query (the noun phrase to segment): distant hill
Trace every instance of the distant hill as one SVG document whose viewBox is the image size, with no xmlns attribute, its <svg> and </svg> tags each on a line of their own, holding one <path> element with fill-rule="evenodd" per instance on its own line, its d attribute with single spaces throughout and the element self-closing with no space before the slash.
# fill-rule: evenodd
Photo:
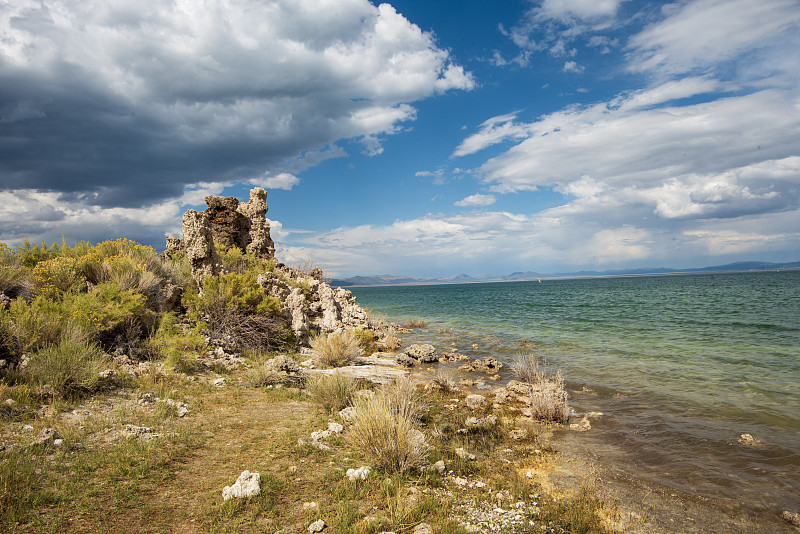
<svg viewBox="0 0 800 534">
<path fill-rule="evenodd" d="M 404 285 L 421 285 L 521 281 L 527 281 L 541 279 L 574 278 L 623 276 L 637 276 L 659 274 L 701 273 L 726 272 L 739 272 L 784 269 L 800 269 L 800 261 L 787 263 L 775 263 L 755 261 L 748 261 L 708 267 L 683 269 L 663 268 L 645 268 L 621 270 L 591 271 L 582 271 L 567 273 L 555 273 L 545 274 L 531 271 L 521 272 L 515 272 L 508 275 L 501 275 L 485 274 L 473 276 L 460 274 L 448 277 L 430 278 L 421 278 L 404 275 L 390 275 L 358 276 L 342 279 L 335 279 L 331 281 L 330 286 L 350 287 Z"/>
</svg>

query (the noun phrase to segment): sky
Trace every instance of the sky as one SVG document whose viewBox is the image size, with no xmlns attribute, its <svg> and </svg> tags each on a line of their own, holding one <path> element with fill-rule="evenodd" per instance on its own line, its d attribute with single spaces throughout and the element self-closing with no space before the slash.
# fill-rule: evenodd
<svg viewBox="0 0 800 534">
<path fill-rule="evenodd" d="M 96 242 L 125 236 L 163 251 L 166 235 L 179 235 L 183 211 L 204 208 L 205 195 L 234 196 L 245 202 L 252 186 L 267 188 L 271 231 L 278 259 L 290 266 L 310 261 L 333 277 L 382 274 L 437 276 L 535 271 L 545 273 L 649 267 L 699 267 L 747 260 L 800 261 L 800 0 L 687 0 L 669 3 L 640 0 L 397 0 L 382 4 L 365 0 L 7 0 L 0 2 L 0 242 Z"/>
</svg>

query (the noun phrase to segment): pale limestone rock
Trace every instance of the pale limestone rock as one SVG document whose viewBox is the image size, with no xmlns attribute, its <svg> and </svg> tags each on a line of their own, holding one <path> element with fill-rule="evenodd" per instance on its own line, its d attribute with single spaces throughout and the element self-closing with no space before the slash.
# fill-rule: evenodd
<svg viewBox="0 0 800 534">
<path fill-rule="evenodd" d="M 357 412 L 355 407 L 350 406 L 341 410 L 338 414 L 342 421 L 346 423 L 351 423 L 355 421 L 357 417 Z"/>
<path fill-rule="evenodd" d="M 295 287 L 285 299 L 285 306 L 291 316 L 291 328 L 297 338 L 303 340 L 308 336 L 310 329 L 310 324 L 307 316 L 305 312 L 306 304 L 306 300 L 302 290 Z"/>
<path fill-rule="evenodd" d="M 329 431 L 335 434 L 340 434 L 343 432 L 344 428 L 341 424 L 333 422 L 329 422 L 328 427 L 328 431 Z"/>
<path fill-rule="evenodd" d="M 323 519 L 319 519 L 309 525 L 307 529 L 309 533 L 314 534 L 322 531 L 327 526 Z"/>
<path fill-rule="evenodd" d="M 227 486 L 223 489 L 222 494 L 224 501 L 234 498 L 247 498 L 260 495 L 260 473 L 251 473 L 245 469 L 232 486 Z"/>
<path fill-rule="evenodd" d="M 190 262 L 193 280 L 200 286 L 204 278 L 218 273 L 221 266 L 221 261 L 216 251 L 213 240 L 208 217 L 205 212 L 200 213 L 191 209 L 184 213 L 182 221 L 182 231 L 183 241 L 187 256 Z"/>
<path fill-rule="evenodd" d="M 270 258 L 274 257 L 274 243 L 270 236 L 270 228 L 269 224 L 265 218 L 268 208 L 266 201 L 267 193 L 262 187 L 256 187 L 250 191 L 250 200 L 246 203 L 240 203 L 237 208 L 237 211 L 249 219 L 250 224 L 249 231 L 249 242 L 245 245 L 245 250 L 263 258 Z"/>
<path fill-rule="evenodd" d="M 483 428 L 488 428 L 497 424 L 498 419 L 496 415 L 490 415 L 482 418 L 472 417 L 468 418 L 465 423 L 468 427 Z"/>
<path fill-rule="evenodd" d="M 371 471 L 371 468 L 367 466 L 363 466 L 356 469 L 348 469 L 346 473 L 346 477 L 351 481 L 364 480 L 368 477 Z"/>
</svg>

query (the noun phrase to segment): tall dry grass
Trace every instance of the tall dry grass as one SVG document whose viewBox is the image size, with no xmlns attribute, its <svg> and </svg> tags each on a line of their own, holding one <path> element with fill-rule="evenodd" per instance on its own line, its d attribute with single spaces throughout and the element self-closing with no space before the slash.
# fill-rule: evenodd
<svg viewBox="0 0 800 534">
<path fill-rule="evenodd" d="M 337 371 L 329 375 L 321 374 L 306 383 L 306 392 L 313 401 L 320 405 L 329 413 L 336 412 L 350 405 L 352 399 L 359 387 L 359 383 L 356 379 L 344 375 Z"/>
<path fill-rule="evenodd" d="M 544 421 L 561 423 L 567 421 L 569 417 L 568 394 L 565 388 L 564 381 L 560 371 L 553 375 L 548 374 L 546 364 L 540 364 L 539 360 L 532 354 L 527 354 L 517 358 L 511 365 L 512 370 L 519 380 L 531 385 L 530 397 L 531 403 L 531 414 L 533 418 Z"/>
<path fill-rule="evenodd" d="M 423 433 L 416 428 L 419 412 L 419 398 L 412 382 L 406 378 L 380 388 L 373 396 L 356 398 L 354 404 L 357 414 L 356 421 L 347 433 L 347 439 L 349 444 L 362 452 L 374 466 L 392 472 L 403 472 L 424 466 L 427 462 L 427 455 L 429 448 Z"/>
<path fill-rule="evenodd" d="M 314 359 L 319 366 L 326 368 L 341 367 L 351 362 L 357 358 L 363 355 L 363 350 L 356 335 L 351 331 L 335 332 L 318 336 L 311 340 L 311 348 Z"/>
</svg>

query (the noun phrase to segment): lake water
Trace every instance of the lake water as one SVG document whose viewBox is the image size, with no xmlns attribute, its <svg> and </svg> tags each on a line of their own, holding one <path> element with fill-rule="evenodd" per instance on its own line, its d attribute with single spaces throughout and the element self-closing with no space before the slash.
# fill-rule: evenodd
<svg viewBox="0 0 800 534">
<path fill-rule="evenodd" d="M 442 349 L 454 341 L 461 352 L 473 358 L 491 356 L 508 364 L 519 354 L 532 353 L 546 360 L 549 370 L 561 369 L 570 390 L 574 411 L 603 411 L 586 438 L 615 447 L 617 461 L 635 467 L 636 476 L 696 496 L 733 504 L 748 513 L 773 515 L 800 507 L 800 271 L 551 280 L 527 282 L 395 287 L 352 288 L 361 306 L 399 323 L 412 317 L 426 320 L 429 326 L 404 337 L 407 342 L 430 342 Z M 763 442 L 759 447 L 744 447 L 737 439 L 746 432 Z M 503 379 L 512 378 L 507 367 Z"/>
</svg>

